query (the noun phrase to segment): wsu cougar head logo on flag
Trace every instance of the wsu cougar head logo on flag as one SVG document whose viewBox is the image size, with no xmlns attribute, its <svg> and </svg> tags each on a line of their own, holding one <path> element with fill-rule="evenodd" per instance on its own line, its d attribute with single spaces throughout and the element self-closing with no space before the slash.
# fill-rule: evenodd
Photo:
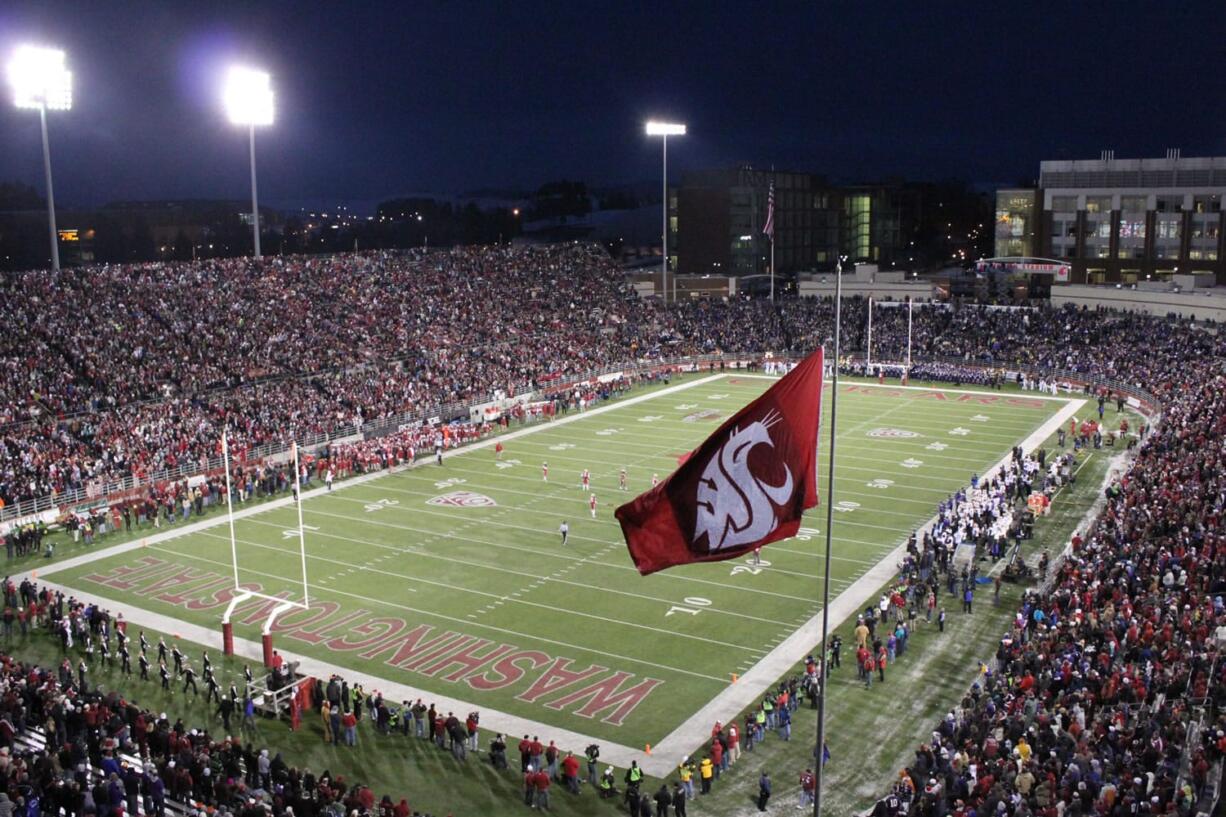
<svg viewBox="0 0 1226 817">
<path fill-rule="evenodd" d="M 782 484 L 771 484 L 754 472 L 750 464 L 750 454 L 759 446 L 775 449 L 768 430 L 781 419 L 772 411 L 762 420 L 753 422 L 743 429 L 733 429 L 729 437 L 707 464 L 699 480 L 696 493 L 696 517 L 692 545 L 700 547 L 705 536 L 705 550 L 714 552 L 755 542 L 769 535 L 777 525 L 775 506 L 787 503 L 793 494 L 793 478 L 786 464 L 782 462 L 783 480 Z"/>
<path fill-rule="evenodd" d="M 618 508 L 615 513 L 637 569 L 645 575 L 674 565 L 734 558 L 761 545 L 794 535 L 799 528 L 804 510 L 816 505 L 816 451 L 822 380 L 822 353 L 819 349 L 756 399 L 738 411 L 687 456 L 679 459 L 679 468 L 658 485 Z"/>
</svg>

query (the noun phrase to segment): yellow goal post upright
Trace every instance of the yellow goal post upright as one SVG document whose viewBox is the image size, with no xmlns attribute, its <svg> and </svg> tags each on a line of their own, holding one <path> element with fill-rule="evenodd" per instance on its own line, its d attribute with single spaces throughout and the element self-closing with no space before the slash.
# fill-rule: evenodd
<svg viewBox="0 0 1226 817">
<path fill-rule="evenodd" d="M 227 431 L 223 430 L 222 441 L 223 462 L 225 473 L 227 516 L 233 576 L 233 589 L 231 599 L 222 617 L 223 654 L 234 655 L 234 643 L 232 617 L 237 607 L 254 598 L 263 599 L 274 604 L 262 628 L 262 653 L 265 667 L 271 667 L 273 662 L 273 647 L 272 628 L 278 616 L 295 609 L 309 610 L 309 586 L 307 576 L 307 562 L 301 497 L 302 487 L 298 446 L 296 441 L 291 441 L 291 453 L 293 469 L 292 483 L 292 501 L 296 507 L 297 528 L 286 530 L 291 539 L 296 532 L 301 570 L 301 600 L 297 601 L 280 596 L 267 594 L 240 581 L 237 540 L 235 535 L 232 481 L 232 474 Z"/>
</svg>

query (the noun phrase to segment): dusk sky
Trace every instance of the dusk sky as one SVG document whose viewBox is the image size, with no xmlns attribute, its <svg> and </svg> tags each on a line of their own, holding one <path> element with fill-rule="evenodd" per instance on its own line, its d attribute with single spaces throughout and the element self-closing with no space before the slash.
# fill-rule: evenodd
<svg viewBox="0 0 1226 817">
<path fill-rule="evenodd" d="M 1177 146 L 1185 156 L 1226 154 L 1226 15 L 1221 2 L 902 3 L 359 2 L 8 2 L 0 6 L 0 55 L 25 40 L 65 48 L 75 82 L 74 110 L 49 114 L 57 200 L 65 207 L 132 198 L 244 197 L 249 195 L 245 132 L 228 124 L 218 101 L 222 69 L 236 60 L 271 71 L 277 95 L 277 123 L 257 134 L 261 202 L 370 201 L 398 194 L 534 186 L 552 178 L 579 178 L 596 185 L 659 179 L 660 142 L 642 135 L 642 121 L 654 115 L 688 122 L 691 134 L 670 142 L 670 170 L 747 163 L 825 173 L 839 180 L 958 178 L 987 184 L 1033 177 L 1042 158 L 1094 158 L 1107 147 L 1119 157 L 1159 156 Z M 0 180 L 19 180 L 43 189 L 37 115 L 12 108 L 7 89 L 0 110 Z"/>
</svg>

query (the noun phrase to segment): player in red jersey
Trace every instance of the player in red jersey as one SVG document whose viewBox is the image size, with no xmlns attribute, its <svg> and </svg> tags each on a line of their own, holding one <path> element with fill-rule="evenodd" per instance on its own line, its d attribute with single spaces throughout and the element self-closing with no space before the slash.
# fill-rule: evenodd
<svg viewBox="0 0 1226 817">
<path fill-rule="evenodd" d="M 590 489 L 590 474 L 589 470 L 585 468 L 581 474 L 581 487 L 584 492 L 588 492 Z"/>
<path fill-rule="evenodd" d="M 589 504 L 589 508 L 593 519 L 596 519 L 597 498 L 594 493 L 590 495 Z"/>
<path fill-rule="evenodd" d="M 504 448 L 501 441 L 497 442 L 495 447 L 496 457 L 499 461 L 502 459 Z"/>
<path fill-rule="evenodd" d="M 548 471 L 549 469 L 547 461 L 542 464 L 542 471 L 543 481 L 548 482 Z"/>
</svg>

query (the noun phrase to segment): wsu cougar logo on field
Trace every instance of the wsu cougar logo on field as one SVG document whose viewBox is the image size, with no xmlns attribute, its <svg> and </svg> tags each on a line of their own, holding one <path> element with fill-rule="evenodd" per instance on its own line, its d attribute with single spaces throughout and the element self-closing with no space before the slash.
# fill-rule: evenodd
<svg viewBox="0 0 1226 817">
<path fill-rule="evenodd" d="M 705 534 L 709 553 L 760 540 L 772 532 L 777 524 L 775 506 L 789 501 L 793 491 L 792 474 L 786 465 L 782 465 L 785 477 L 782 485 L 770 485 L 752 473 L 749 464 L 749 454 L 758 444 L 775 448 L 767 429 L 781 418 L 772 411 L 763 420 L 755 421 L 744 429 L 734 429 L 729 438 L 706 466 L 699 480 L 696 495 L 697 512 L 693 541 L 696 545 Z"/>
</svg>

